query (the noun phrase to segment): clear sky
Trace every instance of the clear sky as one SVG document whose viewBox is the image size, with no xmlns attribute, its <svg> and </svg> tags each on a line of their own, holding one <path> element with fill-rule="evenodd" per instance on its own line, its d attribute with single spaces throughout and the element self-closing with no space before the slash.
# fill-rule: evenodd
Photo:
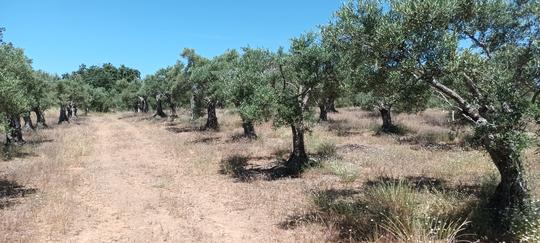
<svg viewBox="0 0 540 243">
<path fill-rule="evenodd" d="M 150 74 L 161 68 L 175 63 L 184 47 L 193 48 L 204 56 L 209 57 L 217 55 L 230 48 L 237 48 L 249 45 L 253 47 L 266 47 L 274 50 L 280 46 L 287 47 L 291 38 L 307 31 L 316 30 L 316 26 L 327 23 L 341 4 L 342 0 L 274 0 L 270 1 L 250 0 L 203 0 L 179 1 L 167 0 L 97 0 L 91 1 L 71 0 L 0 0 L 0 27 L 5 27 L 4 41 L 11 42 L 16 46 L 25 49 L 27 56 L 33 59 L 34 68 L 60 74 L 76 70 L 80 64 L 94 65 L 109 62 L 117 66 L 123 64 L 140 70 L 143 75 Z"/>
</svg>

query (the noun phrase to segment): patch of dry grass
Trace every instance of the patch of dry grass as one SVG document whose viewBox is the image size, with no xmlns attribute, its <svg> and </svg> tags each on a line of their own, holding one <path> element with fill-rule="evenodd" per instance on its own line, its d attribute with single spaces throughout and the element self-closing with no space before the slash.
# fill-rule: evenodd
<svg viewBox="0 0 540 243">
<path fill-rule="evenodd" d="M 452 134 L 455 130 L 448 121 L 448 116 L 444 111 L 430 110 L 417 114 L 401 114 L 394 116 L 394 121 L 408 131 L 404 136 L 380 136 L 376 134 L 380 124 L 380 119 L 377 114 L 353 108 L 348 108 L 330 114 L 331 121 L 315 125 L 306 137 L 307 151 L 313 155 L 321 154 L 334 159 L 323 159 L 322 167 L 309 170 L 299 179 L 261 180 L 248 180 L 234 186 L 239 192 L 237 203 L 243 207 L 256 207 L 264 204 L 273 219 L 280 223 L 289 235 L 302 235 L 304 241 L 317 240 L 304 233 L 314 234 L 310 230 L 317 230 L 330 240 L 347 240 L 352 235 L 344 235 L 341 231 L 344 226 L 334 221 L 321 224 L 311 224 L 310 222 L 323 220 L 311 203 L 311 190 L 349 190 L 360 191 L 361 196 L 366 183 L 382 177 L 395 178 L 435 178 L 445 183 L 445 188 L 458 188 L 466 194 L 453 195 L 457 197 L 469 197 L 470 189 L 481 184 L 486 176 L 497 173 L 485 152 L 472 149 L 462 149 L 458 146 L 467 136 L 470 130 L 462 127 L 459 135 Z M 221 131 L 210 134 L 197 132 L 181 135 L 190 140 L 188 137 L 214 137 L 213 143 L 198 143 L 190 148 L 194 166 L 199 175 L 210 177 L 219 171 L 234 181 L 240 176 L 245 176 L 246 169 L 266 169 L 287 158 L 291 145 L 291 136 L 288 128 L 273 128 L 270 123 L 259 124 L 255 127 L 259 136 L 258 140 L 237 142 L 227 139 L 240 131 L 240 119 L 233 113 L 219 111 L 218 116 L 222 125 Z M 431 196 L 430 202 L 437 203 L 447 200 L 449 204 L 456 201 L 448 201 L 452 195 L 441 192 L 434 194 L 424 191 L 422 197 Z M 455 226 L 461 229 L 463 221 L 449 223 L 448 228 Z M 474 196 L 466 200 L 461 198 L 461 203 L 474 202 Z M 432 144 L 446 144 L 458 147 L 428 146 Z M 356 197 L 345 196 L 344 200 L 352 200 Z M 533 169 L 531 174 L 538 175 L 538 169 Z M 430 204 L 425 207 L 436 207 Z"/>
<path fill-rule="evenodd" d="M 2 190 L 14 185 L 20 186 L 23 190 L 32 192 L 25 195 L 20 194 L 2 195 L 0 199 L 3 203 L 8 202 L 7 206 L 0 209 L 0 216 L 3 220 L 0 224 L 0 242 L 31 242 L 37 240 L 54 240 L 57 235 L 66 232 L 71 223 L 73 204 L 74 187 L 79 181 L 76 173 L 66 173 L 70 171 L 75 171 L 81 168 L 82 158 L 89 153 L 87 145 L 91 137 L 82 117 L 71 125 L 55 125 L 54 120 L 56 112 L 52 111 L 47 113 L 50 128 L 26 133 L 25 138 L 28 143 L 18 149 L 32 154 L 25 156 L 15 156 L 9 161 L 0 161 L 0 177 L 4 182 Z"/>
</svg>

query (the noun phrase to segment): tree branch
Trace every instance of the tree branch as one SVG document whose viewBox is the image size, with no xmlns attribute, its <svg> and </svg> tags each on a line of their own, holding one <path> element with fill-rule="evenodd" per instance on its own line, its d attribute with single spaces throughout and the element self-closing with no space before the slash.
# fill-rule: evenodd
<svg viewBox="0 0 540 243">
<path fill-rule="evenodd" d="M 465 116 L 469 117 L 471 121 L 477 125 L 483 125 L 487 123 L 486 119 L 481 116 L 479 112 L 470 105 L 463 97 L 453 90 L 441 83 L 433 77 L 429 77 L 424 79 L 427 83 L 446 96 L 454 101 Z M 421 75 L 413 73 L 414 77 L 420 79 Z"/>
<path fill-rule="evenodd" d="M 465 32 L 464 32 L 469 38 L 470 39 L 478 46 L 482 49 L 488 58 L 491 58 L 491 55 L 489 49 L 485 44 L 481 42 L 472 34 L 467 31 Z"/>
<path fill-rule="evenodd" d="M 482 95 L 478 88 L 471 77 L 465 73 L 463 73 L 464 79 L 465 77 L 465 82 L 468 87 L 476 98 L 478 99 L 482 99 L 483 96 Z"/>
<path fill-rule="evenodd" d="M 537 99 L 540 95 L 540 89 L 536 91 L 531 100 L 531 103 L 535 103 Z"/>
</svg>

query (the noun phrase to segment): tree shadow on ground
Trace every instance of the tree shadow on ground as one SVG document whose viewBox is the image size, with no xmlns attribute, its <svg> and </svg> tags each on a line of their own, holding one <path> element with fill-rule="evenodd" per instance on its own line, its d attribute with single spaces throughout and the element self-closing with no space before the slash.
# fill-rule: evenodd
<svg viewBox="0 0 540 243">
<path fill-rule="evenodd" d="M 36 193 L 38 189 L 32 188 L 27 188 L 17 183 L 18 182 L 2 179 L 0 179 L 0 209 L 2 209 L 16 204 L 16 199 L 25 197 L 28 195 Z"/>
<path fill-rule="evenodd" d="M 143 116 L 148 113 L 131 113 L 123 115 L 119 117 L 118 116 L 118 120 L 128 119 L 133 118 L 139 118 Z"/>
<path fill-rule="evenodd" d="M 229 175 L 234 178 L 239 182 L 251 182 L 257 180 L 263 180 L 270 181 L 285 178 L 296 178 L 298 175 L 291 174 L 284 165 L 284 161 L 275 161 L 266 165 L 257 165 L 248 163 L 251 160 L 266 160 L 270 161 L 276 159 L 272 156 L 260 156 L 252 157 L 241 155 L 233 155 L 223 159 L 220 163 L 220 167 L 219 174 Z"/>
<path fill-rule="evenodd" d="M 28 147 L 23 145 L 3 145 L 3 146 L 0 152 L 0 160 L 7 161 L 17 158 L 36 157 L 37 155 L 36 153 L 29 151 Z"/>
<path fill-rule="evenodd" d="M 227 143 L 248 143 L 256 140 L 258 138 L 256 137 L 248 137 L 243 133 L 234 133 L 230 135 L 230 137 L 226 140 L 224 141 Z"/>
<path fill-rule="evenodd" d="M 27 141 L 28 146 L 29 145 L 33 145 L 33 146 L 42 144 L 47 143 L 53 142 L 55 140 L 53 139 L 35 139 L 37 140 L 33 140 Z"/>
<path fill-rule="evenodd" d="M 199 143 L 209 144 L 213 143 L 218 142 L 221 140 L 221 137 L 215 136 L 211 136 L 209 137 L 203 137 L 194 139 L 189 143 L 196 144 L 201 144 Z"/>
<path fill-rule="evenodd" d="M 170 126 L 165 129 L 168 131 L 174 133 L 182 133 L 197 132 L 202 130 L 200 128 L 192 127 L 176 127 Z"/>
</svg>

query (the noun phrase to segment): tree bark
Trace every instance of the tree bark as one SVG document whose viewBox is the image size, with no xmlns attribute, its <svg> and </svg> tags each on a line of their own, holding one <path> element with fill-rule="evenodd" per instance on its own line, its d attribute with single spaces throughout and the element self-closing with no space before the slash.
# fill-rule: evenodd
<svg viewBox="0 0 540 243">
<path fill-rule="evenodd" d="M 37 126 L 48 127 L 48 126 L 45 119 L 44 113 L 39 107 L 35 107 L 34 106 L 33 111 L 36 115 L 36 124 Z"/>
<path fill-rule="evenodd" d="M 178 117 L 177 114 L 176 110 L 176 106 L 173 101 L 171 97 L 169 96 L 167 96 L 167 99 L 171 113 L 170 117 L 173 118 L 173 119 Z"/>
<path fill-rule="evenodd" d="M 293 151 L 290 156 L 286 163 L 286 166 L 289 173 L 295 175 L 300 173 L 305 167 L 309 161 L 305 148 L 304 135 L 304 127 L 303 123 L 295 125 L 291 125 L 291 128 L 293 136 Z"/>
<path fill-rule="evenodd" d="M 207 105 L 207 121 L 205 127 L 205 129 L 209 129 L 216 130 L 220 127 L 219 126 L 216 113 L 216 102 L 214 101 L 209 101 Z"/>
<path fill-rule="evenodd" d="M 498 170 L 501 176 L 501 180 L 489 201 L 488 206 L 490 210 L 493 222 L 492 225 L 496 228 L 494 232 L 501 232 L 504 238 L 509 231 L 510 221 L 513 217 L 510 214 L 524 208 L 526 200 L 530 196 L 524 175 L 523 161 L 520 154 L 512 144 L 501 142 L 488 141 L 485 147 Z"/>
<path fill-rule="evenodd" d="M 70 119 L 71 118 L 73 114 L 72 108 L 72 104 L 71 102 L 67 105 L 66 110 L 68 119 Z"/>
<path fill-rule="evenodd" d="M 333 98 L 329 98 L 328 101 L 327 107 L 327 111 L 334 113 L 337 113 L 338 112 L 336 108 L 335 107 L 335 99 Z"/>
<path fill-rule="evenodd" d="M 148 111 L 148 104 L 146 98 L 147 97 L 138 96 L 138 99 L 135 105 L 136 112 L 140 112 L 147 113 Z"/>
<path fill-rule="evenodd" d="M 74 117 L 78 118 L 78 114 L 77 116 L 78 109 L 76 104 L 72 104 L 71 109 L 72 107 L 72 112 Z"/>
<path fill-rule="evenodd" d="M 61 124 L 63 122 L 68 122 L 69 124 L 69 118 L 67 113 L 67 109 L 65 105 L 62 104 L 60 107 L 59 119 L 58 124 Z"/>
<path fill-rule="evenodd" d="M 191 118 L 191 120 L 194 120 L 202 116 L 203 103 L 199 94 L 198 88 L 197 85 L 193 85 L 191 91 L 192 89 L 192 94 L 190 98 Z"/>
<path fill-rule="evenodd" d="M 23 130 L 27 130 L 25 131 L 31 130 L 35 130 L 35 127 L 31 119 L 31 117 L 30 112 L 25 112 L 23 115 L 24 124 L 23 126 Z"/>
<path fill-rule="evenodd" d="M 167 116 L 164 112 L 162 106 L 162 101 L 160 95 L 157 95 L 156 98 L 157 105 L 156 107 L 156 111 L 153 116 L 153 117 L 160 116 L 162 118 L 167 117 Z"/>
<path fill-rule="evenodd" d="M 10 115 L 12 116 L 8 116 L 8 123 L 9 121 L 8 128 L 9 129 L 6 133 L 6 145 L 17 144 L 24 144 L 25 142 L 22 136 L 22 130 L 20 121 L 20 117 L 17 115 Z"/>
<path fill-rule="evenodd" d="M 257 138 L 253 124 L 253 122 L 243 117 L 242 118 L 242 125 L 244 132 L 244 137 L 245 137 L 250 139 Z"/>
<path fill-rule="evenodd" d="M 327 104 L 323 104 L 326 102 L 321 102 L 320 104 L 319 102 L 319 107 L 320 111 L 319 116 L 319 121 L 328 121 L 328 108 Z"/>
<path fill-rule="evenodd" d="M 390 133 L 394 130 L 394 126 L 392 122 L 391 113 L 391 109 L 389 108 L 381 108 L 379 109 L 383 123 L 382 127 L 381 128 L 383 133 Z"/>
</svg>

